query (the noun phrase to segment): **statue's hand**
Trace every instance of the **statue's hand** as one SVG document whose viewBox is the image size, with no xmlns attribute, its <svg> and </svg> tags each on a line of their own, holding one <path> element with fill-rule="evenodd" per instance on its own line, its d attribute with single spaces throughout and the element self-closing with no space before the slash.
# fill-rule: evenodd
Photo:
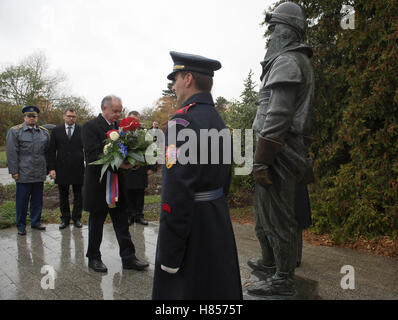
<svg viewBox="0 0 398 320">
<path fill-rule="evenodd" d="M 269 168 L 266 166 L 261 165 L 259 166 L 254 166 L 254 168 L 253 173 L 255 182 L 259 184 L 265 188 L 270 187 L 268 186 L 272 185 L 272 182 L 270 178 Z"/>
</svg>

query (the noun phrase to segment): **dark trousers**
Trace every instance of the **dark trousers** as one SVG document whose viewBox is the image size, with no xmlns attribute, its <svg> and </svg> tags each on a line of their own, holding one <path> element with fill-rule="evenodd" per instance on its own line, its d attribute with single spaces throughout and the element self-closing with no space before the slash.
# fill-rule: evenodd
<svg viewBox="0 0 398 320">
<path fill-rule="evenodd" d="M 122 260 L 128 260 L 135 257 L 135 248 L 130 235 L 127 215 L 124 209 L 116 207 L 112 209 L 106 207 L 102 210 L 90 212 L 89 219 L 88 249 L 86 256 L 90 259 L 101 259 L 100 247 L 103 235 L 103 226 L 108 213 L 109 211 L 120 249 L 119 253 Z"/>
<path fill-rule="evenodd" d="M 130 218 L 143 218 L 144 216 L 143 211 L 144 207 L 145 189 L 127 189 L 126 192 L 127 211 Z"/>
<path fill-rule="evenodd" d="M 61 216 L 61 220 L 65 222 L 69 222 L 71 218 L 70 208 L 69 201 L 69 193 L 70 185 L 64 185 L 58 184 L 59 192 L 60 206 Z M 72 185 L 73 195 L 73 203 L 72 220 L 75 221 L 80 220 L 82 215 L 82 186 L 83 185 L 79 184 Z"/>
<path fill-rule="evenodd" d="M 41 217 L 43 202 L 43 182 L 31 183 L 20 183 L 16 182 L 16 223 L 18 230 L 23 230 L 26 228 L 26 224 L 27 210 L 30 201 L 30 214 L 31 226 L 39 226 L 41 223 Z"/>
</svg>

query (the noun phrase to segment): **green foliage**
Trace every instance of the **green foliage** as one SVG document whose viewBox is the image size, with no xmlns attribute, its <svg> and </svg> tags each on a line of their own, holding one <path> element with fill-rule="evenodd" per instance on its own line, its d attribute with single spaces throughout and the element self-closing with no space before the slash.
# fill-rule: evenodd
<svg viewBox="0 0 398 320">
<path fill-rule="evenodd" d="M 256 90 L 256 85 L 253 80 L 253 73 L 250 69 L 248 76 L 244 81 L 244 88 L 240 96 L 242 101 L 236 101 L 232 102 L 228 110 L 225 114 L 225 118 L 224 119 L 227 125 L 231 129 L 250 129 L 254 120 L 257 110 L 257 106 L 258 94 Z"/>
<path fill-rule="evenodd" d="M 308 30 L 308 41 L 314 50 L 313 62 L 316 80 L 316 124 L 311 152 L 315 157 L 315 171 L 317 182 L 312 186 L 311 197 L 314 226 L 314 231 L 331 233 L 335 240 L 343 241 L 360 237 L 398 236 L 398 97 L 398 0 L 377 1 L 359 0 L 353 1 L 331 0 L 310 0 L 306 1 L 295 1 L 305 9 L 308 18 L 318 22 Z M 343 4 L 351 4 L 355 10 L 355 29 L 343 29 L 339 26 L 342 16 L 340 12 Z"/>
<path fill-rule="evenodd" d="M 241 100 L 231 102 L 224 112 L 223 115 L 227 126 L 232 132 L 234 129 L 238 129 L 242 130 L 241 140 L 241 154 L 245 155 L 245 141 L 244 130 L 252 128 L 252 124 L 256 115 L 257 107 L 258 94 L 256 90 L 256 85 L 252 78 L 254 73 L 250 70 L 248 75 L 243 84 L 244 88 L 240 96 Z M 230 198 L 234 203 L 241 202 L 241 196 L 239 193 L 239 189 L 244 189 L 246 195 L 254 191 L 254 183 L 252 175 L 235 175 L 233 174 L 231 182 Z M 223 100 L 217 99 L 218 103 L 223 102 Z M 233 171 L 235 170 L 236 166 L 234 163 L 233 167 Z"/>
<path fill-rule="evenodd" d="M 5 147 L 0 147 L 0 168 L 2 168 L 6 167 L 6 161 L 7 163 L 6 154 Z"/>
<path fill-rule="evenodd" d="M 16 223 L 16 206 L 14 201 L 7 201 L 0 205 L 0 229 L 2 229 L 10 227 L 15 225 Z M 29 216 L 26 218 L 29 219 Z"/>
</svg>

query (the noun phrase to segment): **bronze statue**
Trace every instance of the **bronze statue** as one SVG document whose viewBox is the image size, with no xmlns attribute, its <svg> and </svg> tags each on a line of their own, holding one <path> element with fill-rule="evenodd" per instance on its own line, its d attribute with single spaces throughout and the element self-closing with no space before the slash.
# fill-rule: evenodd
<svg viewBox="0 0 398 320">
<path fill-rule="evenodd" d="M 256 147 L 253 172 L 256 183 L 254 202 L 255 226 L 256 234 L 261 245 L 262 255 L 261 259 L 250 259 L 247 264 L 256 272 L 261 272 L 264 280 L 255 283 L 248 288 L 248 293 L 261 296 L 278 295 L 295 296 L 294 273 L 297 261 L 298 241 L 301 230 L 295 216 L 295 195 L 297 188 L 304 187 L 313 180 L 312 161 L 308 156 L 308 150 L 313 122 L 314 77 L 311 63 L 309 59 L 312 55 L 312 49 L 307 45 L 301 43 L 306 30 L 306 19 L 301 7 L 291 1 L 280 4 L 272 13 L 266 13 L 266 21 L 271 32 L 269 46 L 262 64 L 263 69 L 259 94 L 259 105 L 253 127 L 256 134 Z"/>
</svg>

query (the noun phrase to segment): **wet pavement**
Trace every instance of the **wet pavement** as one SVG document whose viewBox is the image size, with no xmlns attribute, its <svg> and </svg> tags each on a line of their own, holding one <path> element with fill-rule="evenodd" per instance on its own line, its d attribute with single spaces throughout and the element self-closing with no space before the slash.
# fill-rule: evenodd
<svg viewBox="0 0 398 320">
<path fill-rule="evenodd" d="M 97 273 L 88 268 L 88 262 L 85 256 L 88 234 L 87 225 L 80 229 L 71 226 L 61 231 L 56 224 L 49 224 L 44 232 L 27 228 L 27 236 L 18 236 L 15 228 L 0 230 L 0 299 L 5 299 L 88 300 L 146 300 L 151 299 L 155 251 L 158 228 L 158 222 L 150 222 L 149 226 L 133 225 L 130 229 L 138 257 L 150 263 L 150 267 L 145 271 L 123 270 L 119 256 L 119 250 L 112 224 L 104 225 L 104 235 L 101 248 L 102 258 L 109 271 L 105 274 Z M 304 243 L 302 266 L 296 270 L 296 274 L 318 282 L 320 299 L 398 299 L 398 261 L 349 249 L 326 247 L 317 247 Z M 260 255 L 260 249 L 252 224 L 235 224 L 234 228 L 236 237 L 243 285 L 248 281 L 251 271 L 246 263 L 247 259 Z M 355 273 L 355 289 L 342 289 L 341 282 L 345 274 L 339 273 L 344 265 L 353 266 Z M 51 269 L 56 273 L 52 278 Z"/>
</svg>

